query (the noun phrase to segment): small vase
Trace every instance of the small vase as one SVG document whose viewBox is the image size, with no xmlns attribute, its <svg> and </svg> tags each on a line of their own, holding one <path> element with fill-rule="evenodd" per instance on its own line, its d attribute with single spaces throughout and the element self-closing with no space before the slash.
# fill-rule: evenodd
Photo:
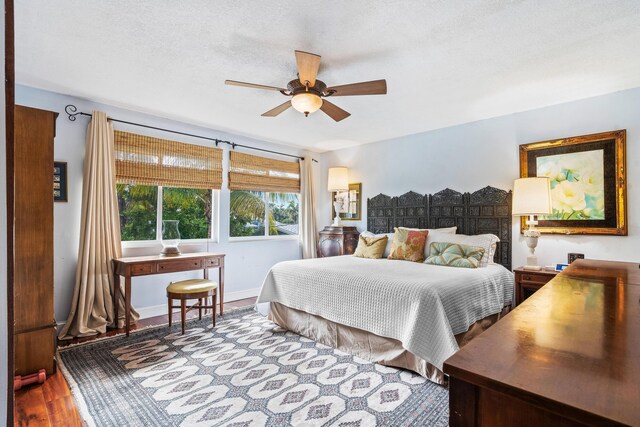
<svg viewBox="0 0 640 427">
<path fill-rule="evenodd" d="M 164 256 L 176 256 L 180 254 L 178 247 L 180 243 L 180 235 L 178 226 L 180 222 L 177 220 L 163 220 L 162 231 L 162 238 L 161 243 L 163 247 L 161 254 Z"/>
</svg>

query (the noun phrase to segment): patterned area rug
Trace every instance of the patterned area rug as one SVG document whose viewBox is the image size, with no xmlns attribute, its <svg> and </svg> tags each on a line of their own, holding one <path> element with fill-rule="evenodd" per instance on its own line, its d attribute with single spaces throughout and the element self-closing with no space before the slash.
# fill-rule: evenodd
<svg viewBox="0 0 640 427">
<path fill-rule="evenodd" d="M 333 349 L 282 329 L 251 309 L 243 309 L 226 313 L 213 330 L 209 319 L 189 321 L 186 335 L 181 336 L 179 324 L 134 332 L 129 338 L 121 336 L 61 350 L 59 356 L 60 366 L 70 385 L 85 422 L 97 426 L 322 426 L 362 427 L 377 426 L 446 426 L 448 422 L 448 394 L 446 389 L 410 372 L 381 366 Z"/>
</svg>

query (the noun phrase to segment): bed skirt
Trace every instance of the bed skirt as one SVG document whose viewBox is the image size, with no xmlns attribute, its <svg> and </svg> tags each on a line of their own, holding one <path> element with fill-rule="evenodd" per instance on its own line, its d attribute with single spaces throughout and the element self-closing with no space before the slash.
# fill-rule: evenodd
<svg viewBox="0 0 640 427">
<path fill-rule="evenodd" d="M 402 347 L 401 341 L 390 338 L 382 337 L 363 330 L 339 324 L 309 313 L 287 307 L 279 303 L 270 302 L 269 319 L 281 327 L 313 340 L 353 355 L 382 365 L 403 368 L 413 371 L 434 382 L 443 385 L 447 384 L 447 377 L 441 370 Z M 508 312 L 509 308 L 505 307 L 502 312 L 484 318 L 474 323 L 467 331 L 454 336 L 460 348 L 492 325 Z"/>
</svg>

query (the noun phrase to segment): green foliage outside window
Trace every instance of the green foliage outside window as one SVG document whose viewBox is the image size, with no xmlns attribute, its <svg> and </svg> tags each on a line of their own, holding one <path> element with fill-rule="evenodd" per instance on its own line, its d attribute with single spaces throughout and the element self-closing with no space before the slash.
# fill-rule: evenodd
<svg viewBox="0 0 640 427">
<path fill-rule="evenodd" d="M 294 235 L 298 234 L 298 226 L 299 206 L 297 194 L 285 193 L 278 193 L 279 197 L 277 197 L 269 203 L 270 218 L 269 219 L 270 224 L 269 235 Z M 291 198 L 291 196 L 295 196 L 295 198 Z"/>
<path fill-rule="evenodd" d="M 212 209 L 212 194 L 211 190 L 180 188 L 169 188 L 165 187 L 163 190 L 163 205 L 162 220 L 179 220 L 179 228 L 181 239 L 205 239 L 211 237 Z"/>
<path fill-rule="evenodd" d="M 156 240 L 157 213 L 157 202 L 158 188 L 156 187 L 122 184 L 117 184 L 117 191 L 122 241 L 145 240 Z"/>
<path fill-rule="evenodd" d="M 265 201 L 264 203 L 265 193 L 260 192 L 235 190 L 230 192 L 230 237 L 264 236 Z"/>
<path fill-rule="evenodd" d="M 271 193 L 247 191 L 232 191 L 230 207 L 230 237 L 266 236 L 265 227 L 268 223 L 268 235 L 298 235 L 298 213 L 299 209 L 298 194 L 290 193 Z M 182 240 L 202 239 L 211 237 L 212 210 L 212 192 L 207 190 L 163 187 L 162 192 L 162 220 L 179 220 L 179 229 Z M 157 240 L 158 193 L 160 188 L 153 186 L 118 184 L 117 189 L 122 241 Z"/>
<path fill-rule="evenodd" d="M 162 220 L 179 220 L 179 228 L 181 239 L 202 239 L 211 237 L 212 199 L 212 190 L 173 188 L 162 188 Z M 121 234 L 122 241 L 157 240 L 157 209 L 158 187 L 126 184 L 117 184 L 117 192 L 120 216 Z"/>
<path fill-rule="evenodd" d="M 273 236 L 277 235 L 298 234 L 297 226 L 298 222 L 298 194 L 290 193 L 271 193 L 236 190 L 230 193 L 230 237 L 265 236 L 265 219 L 268 214 L 269 235 Z M 269 203 L 269 210 L 265 212 L 267 199 Z M 288 224 L 292 227 L 284 227 Z"/>
</svg>

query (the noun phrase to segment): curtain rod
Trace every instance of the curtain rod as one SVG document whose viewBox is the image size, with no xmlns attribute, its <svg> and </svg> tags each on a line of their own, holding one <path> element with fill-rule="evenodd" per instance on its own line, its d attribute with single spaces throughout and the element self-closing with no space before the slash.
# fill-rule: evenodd
<svg viewBox="0 0 640 427">
<path fill-rule="evenodd" d="M 158 127 L 132 122 L 117 119 L 108 117 L 109 122 L 110 121 L 142 127 L 166 132 L 213 141 L 217 147 L 220 144 L 226 144 L 230 146 L 234 149 L 238 147 L 285 156 L 304 160 L 304 157 L 280 152 L 256 147 L 249 146 L 215 138 L 207 137 Z M 78 111 L 75 105 L 70 104 L 65 107 L 65 113 L 67 114 L 70 121 L 76 121 L 76 116 L 80 115 L 85 116 L 92 117 L 92 114 Z M 311 160 L 317 163 L 318 162 L 315 158 Z"/>
</svg>

